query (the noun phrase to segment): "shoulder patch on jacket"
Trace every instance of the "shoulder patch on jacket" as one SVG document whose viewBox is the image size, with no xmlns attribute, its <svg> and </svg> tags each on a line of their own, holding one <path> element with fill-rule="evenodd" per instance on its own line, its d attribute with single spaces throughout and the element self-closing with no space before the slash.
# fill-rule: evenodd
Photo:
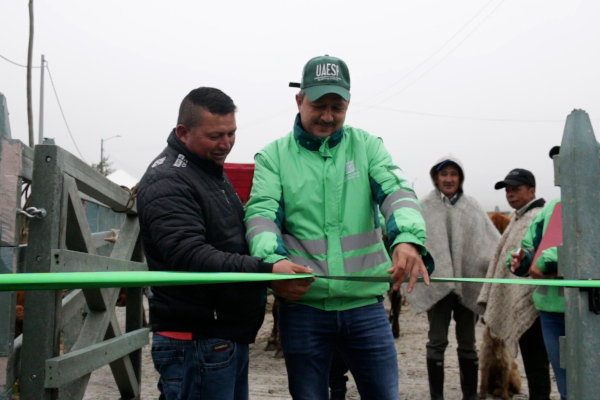
<svg viewBox="0 0 600 400">
<path fill-rule="evenodd" d="M 151 168 L 155 168 L 155 167 L 163 164 L 166 159 L 166 156 L 165 156 L 161 158 L 154 161 L 154 162 L 151 166 Z"/>
<path fill-rule="evenodd" d="M 173 167 L 180 167 L 184 168 L 186 167 L 188 162 L 184 155 L 183 154 L 179 154 L 173 165 L 175 166 Z"/>
</svg>

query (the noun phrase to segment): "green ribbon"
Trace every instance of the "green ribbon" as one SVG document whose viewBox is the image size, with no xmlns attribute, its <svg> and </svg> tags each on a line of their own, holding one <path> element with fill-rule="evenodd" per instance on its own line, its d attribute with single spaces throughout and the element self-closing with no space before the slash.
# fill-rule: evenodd
<svg viewBox="0 0 600 400">
<path fill-rule="evenodd" d="M 42 290 L 83 289 L 119 287 L 164 286 L 206 284 L 245 282 L 267 281 L 304 278 L 312 278 L 313 274 L 280 274 L 258 273 L 204 273 L 182 272 L 146 271 L 115 271 L 111 272 L 75 272 L 53 273 L 32 273 L 0 274 L 0 291 L 31 290 Z"/>
<path fill-rule="evenodd" d="M 105 288 L 114 287 L 167 286 L 266 281 L 293 279 L 309 279 L 313 278 L 369 282 L 392 282 L 391 276 L 371 277 L 349 276 L 328 276 L 309 274 L 280 274 L 258 273 L 209 273 L 187 272 L 137 271 L 119 271 L 117 272 L 77 272 L 55 273 L 32 273 L 0 274 L 0 291 L 33 290 L 48 290 Z M 430 282 L 466 282 L 527 285 L 542 286 L 556 286 L 580 288 L 585 287 L 600 288 L 600 280 L 529 279 L 456 278 L 431 277 Z M 423 278 L 419 278 L 417 282 L 422 282 Z"/>
</svg>

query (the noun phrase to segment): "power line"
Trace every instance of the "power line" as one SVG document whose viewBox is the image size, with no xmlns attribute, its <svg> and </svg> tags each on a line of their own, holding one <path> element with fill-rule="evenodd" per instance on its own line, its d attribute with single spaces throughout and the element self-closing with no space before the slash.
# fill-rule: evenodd
<svg viewBox="0 0 600 400">
<path fill-rule="evenodd" d="M 87 163 L 81 152 L 78 147 L 72 134 L 60 102 L 50 70 L 47 61 L 45 67 L 48 72 L 54 93 L 61 113 L 69 134 L 75 147 L 81 158 Z M 27 66 L 17 63 L 1 55 L 0 57 L 9 62 L 17 66 L 27 68 Z M 32 68 L 41 68 L 41 66 L 32 66 Z"/>
<path fill-rule="evenodd" d="M 500 7 L 505 0 L 502 1 L 466 36 L 448 53 L 437 62 L 433 65 L 411 82 L 405 86 L 401 89 L 390 96 L 376 103 L 371 106 L 367 106 L 363 111 L 385 102 L 390 99 L 401 93 L 407 89 L 419 80 L 425 75 L 442 62 L 470 37 L 490 16 L 494 14 L 496 10 Z"/>
<path fill-rule="evenodd" d="M 60 110 L 69 134 L 75 147 L 81 158 L 83 160 L 87 163 L 81 152 L 78 147 L 72 134 L 68 124 L 64 113 L 57 93 L 49 67 L 48 63 L 46 61 L 46 69 L 48 72 L 54 93 Z"/>
<path fill-rule="evenodd" d="M 418 65 L 406 74 L 401 78 L 386 88 L 378 92 L 356 104 L 361 104 L 389 90 L 404 80 L 413 73 L 430 60 L 444 48 L 476 18 L 487 8 L 489 4 L 495 0 L 491 0 L 487 3 L 470 19 L 457 31 L 441 46 L 428 57 Z"/>
<path fill-rule="evenodd" d="M 13 61 L 1 55 L 0 54 L 0 58 L 2 58 L 7 61 L 15 65 L 20 67 L 27 68 L 27 66 L 25 65 L 20 64 Z M 32 68 L 41 68 L 41 66 L 32 66 Z"/>
<path fill-rule="evenodd" d="M 491 4 L 495 0 L 490 0 L 470 19 L 441 46 L 427 58 L 400 79 L 385 89 L 361 101 L 354 104 L 365 108 L 356 112 L 361 112 L 371 108 L 386 109 L 376 106 L 390 99 L 410 87 L 426 74 L 443 61 L 476 31 L 500 6 L 506 0 L 502 0 L 490 13 L 447 54 L 440 60 L 410 83 L 395 93 L 381 101 L 369 106 L 363 106 L 362 104 L 371 99 L 389 90 L 396 85 L 401 82 L 430 60 L 444 48 Z M 493 119 L 479 118 L 468 118 L 413 112 L 391 109 L 387 109 L 389 111 L 394 111 L 420 115 L 442 117 L 464 119 L 471 119 L 489 121 L 516 122 L 550 122 L 548 121 L 536 121 L 514 120 Z M 244 128 L 265 122 L 283 113 L 286 110 L 283 110 L 249 122 L 243 125 Z"/>
<path fill-rule="evenodd" d="M 432 117 L 449 118 L 454 119 L 471 120 L 480 121 L 497 122 L 536 123 L 549 123 L 564 122 L 564 119 L 560 120 L 538 120 L 516 119 L 489 118 L 477 117 L 471 117 L 450 115 L 431 113 L 419 112 L 396 109 L 376 106 L 372 106 L 368 108 L 370 108 L 407 114 L 427 116 Z"/>
</svg>

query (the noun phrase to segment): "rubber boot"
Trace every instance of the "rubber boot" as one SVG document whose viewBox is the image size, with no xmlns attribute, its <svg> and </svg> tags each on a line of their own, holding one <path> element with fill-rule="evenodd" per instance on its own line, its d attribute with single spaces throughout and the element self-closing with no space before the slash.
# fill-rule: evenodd
<svg viewBox="0 0 600 400">
<path fill-rule="evenodd" d="M 444 372 L 444 361 L 427 358 L 427 367 L 431 400 L 443 400 Z"/>
<path fill-rule="evenodd" d="M 463 395 L 463 400 L 478 400 L 477 388 L 478 380 L 478 372 L 479 366 L 478 359 L 459 358 L 459 363 L 460 377 L 461 387 Z"/>
</svg>

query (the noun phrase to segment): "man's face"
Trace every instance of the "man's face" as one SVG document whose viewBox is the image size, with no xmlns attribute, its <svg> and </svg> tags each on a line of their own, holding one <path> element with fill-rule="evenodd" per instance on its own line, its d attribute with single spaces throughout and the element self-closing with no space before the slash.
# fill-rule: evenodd
<svg viewBox="0 0 600 400">
<path fill-rule="evenodd" d="M 325 95 L 314 101 L 309 100 L 307 95 L 301 100 L 299 95 L 295 95 L 301 119 L 301 123 L 306 132 L 314 136 L 322 138 L 326 138 L 336 131 L 342 128 L 345 120 L 346 113 L 349 103 L 340 96 L 332 93 Z"/>
<path fill-rule="evenodd" d="M 450 199 L 455 196 L 458 191 L 459 187 L 460 179 L 460 174 L 458 168 L 452 165 L 448 165 L 444 167 L 437 173 L 435 181 L 437 187 L 446 197 Z"/>
<path fill-rule="evenodd" d="M 507 185 L 505 189 L 506 191 L 506 198 L 511 207 L 516 210 L 520 209 L 535 198 L 535 188 L 525 185 L 513 186 Z"/>
<path fill-rule="evenodd" d="M 200 124 L 190 129 L 181 124 L 176 127 L 176 132 L 179 139 L 184 143 L 186 147 L 199 156 L 213 161 L 219 165 L 223 165 L 235 142 L 235 133 L 237 128 L 234 113 L 223 115 L 213 114 L 202 109 L 201 114 Z"/>
</svg>

